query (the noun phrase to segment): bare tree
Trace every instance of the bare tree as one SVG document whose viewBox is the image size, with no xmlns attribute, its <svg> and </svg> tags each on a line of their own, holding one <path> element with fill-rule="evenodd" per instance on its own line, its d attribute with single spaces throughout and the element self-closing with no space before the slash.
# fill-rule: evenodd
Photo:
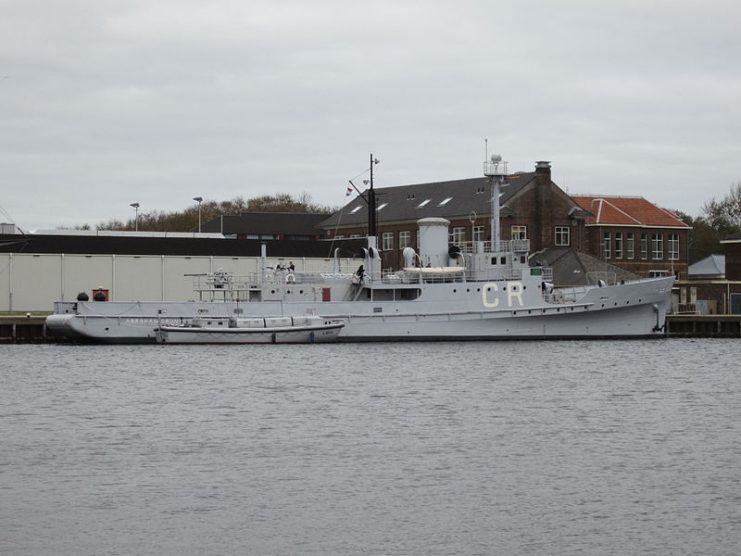
<svg viewBox="0 0 741 556">
<path fill-rule="evenodd" d="M 729 233 L 733 233 L 741 229 L 741 182 L 731 186 L 728 194 L 720 200 L 713 199 L 703 205 L 703 210 L 704 216 L 712 226 Z"/>
</svg>

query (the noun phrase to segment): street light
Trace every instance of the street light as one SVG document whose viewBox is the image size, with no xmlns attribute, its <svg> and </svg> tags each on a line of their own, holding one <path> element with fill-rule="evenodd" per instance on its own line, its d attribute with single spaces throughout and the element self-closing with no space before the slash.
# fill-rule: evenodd
<svg viewBox="0 0 741 556">
<path fill-rule="evenodd" d="M 130 204 L 131 207 L 135 209 L 135 231 L 138 231 L 138 209 L 141 205 L 137 202 Z"/>
<path fill-rule="evenodd" d="M 203 200 L 202 196 L 197 196 L 192 199 L 198 203 L 198 233 L 201 233 L 201 204 Z"/>
</svg>

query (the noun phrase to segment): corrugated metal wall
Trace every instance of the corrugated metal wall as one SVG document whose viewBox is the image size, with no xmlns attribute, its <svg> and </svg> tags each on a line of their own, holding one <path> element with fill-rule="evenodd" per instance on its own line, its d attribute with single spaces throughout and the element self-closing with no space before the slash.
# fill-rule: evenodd
<svg viewBox="0 0 741 556">
<path fill-rule="evenodd" d="M 109 289 L 111 301 L 185 301 L 194 299 L 193 278 L 183 275 L 212 272 L 220 268 L 236 275 L 256 273 L 260 266 L 260 257 L 233 257 L 132 255 L 91 255 L 0 253 L 0 312 L 17 311 L 52 311 L 54 301 L 74 301 L 83 290 L 92 298 L 92 290 L 96 288 Z M 295 260 L 268 258 L 265 266 L 285 265 L 293 261 L 297 271 L 317 272 L 332 271 L 332 259 L 304 258 Z M 353 272 L 358 261 L 342 260 L 342 271 Z"/>
</svg>

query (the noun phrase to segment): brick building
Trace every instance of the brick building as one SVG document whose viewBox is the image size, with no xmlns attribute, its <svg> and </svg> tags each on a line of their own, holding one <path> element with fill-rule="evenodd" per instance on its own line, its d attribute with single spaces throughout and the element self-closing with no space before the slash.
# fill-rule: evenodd
<svg viewBox="0 0 741 556">
<path fill-rule="evenodd" d="M 532 254 L 548 249 L 570 249 L 585 253 L 639 276 L 675 275 L 687 277 L 689 227 L 672 213 L 641 198 L 618 197 L 570 196 L 551 180 L 551 163 L 541 161 L 536 163 L 534 172 L 519 172 L 508 176 L 500 194 L 501 239 L 529 239 Z M 379 243 L 385 268 L 399 268 L 401 249 L 407 246 L 417 248 L 416 221 L 424 217 L 444 217 L 450 221 L 450 243 L 490 239 L 491 215 L 491 185 L 486 177 L 472 179 L 420 184 L 376 189 Z M 367 232 L 367 206 L 361 197 L 357 197 L 342 209 L 320 224 L 329 237 L 363 237 Z"/>
<path fill-rule="evenodd" d="M 726 277 L 730 280 L 741 281 L 741 234 L 733 234 L 721 242 L 721 244 L 725 250 L 725 271 Z"/>
<path fill-rule="evenodd" d="M 491 240 L 491 184 L 486 177 L 468 179 L 381 188 L 376 188 L 379 244 L 385 268 L 398 268 L 400 264 L 400 252 L 405 246 L 418 247 L 417 220 L 427 217 L 443 217 L 450 221 L 450 243 Z M 578 250 L 583 249 L 584 235 L 583 221 L 590 215 L 552 181 L 550 162 L 537 162 L 535 172 L 519 172 L 508 176 L 500 191 L 501 239 L 529 239 L 533 253 L 552 246 L 572 247 Z M 330 238 L 361 237 L 367 233 L 367 206 L 362 197 L 358 197 L 320 224 Z"/>
<path fill-rule="evenodd" d="M 721 241 L 721 246 L 725 251 L 725 255 L 712 255 L 690 266 L 688 271 L 689 279 L 676 281 L 675 286 L 676 296 L 675 301 L 675 311 L 681 313 L 707 315 L 718 314 L 741 314 L 741 234 L 735 234 Z"/>
<path fill-rule="evenodd" d="M 597 257 L 641 276 L 652 276 L 673 275 L 683 279 L 687 277 L 689 236 L 690 227 L 670 211 L 661 208 L 640 197 L 598 196 L 577 195 L 572 197 L 580 206 L 591 214 L 585 221 L 585 239 L 584 250 Z"/>
</svg>

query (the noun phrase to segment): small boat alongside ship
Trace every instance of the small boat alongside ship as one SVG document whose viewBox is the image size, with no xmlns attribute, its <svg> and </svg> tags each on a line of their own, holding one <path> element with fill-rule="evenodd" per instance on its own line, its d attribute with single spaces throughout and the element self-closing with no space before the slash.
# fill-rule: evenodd
<svg viewBox="0 0 741 556">
<path fill-rule="evenodd" d="M 303 341 L 377 341 L 632 338 L 663 337 L 674 277 L 663 277 L 572 287 L 553 287 L 551 269 L 530 265 L 528 240 L 500 241 L 499 191 L 507 172 L 499 156 L 484 163 L 484 174 L 492 181 L 491 240 L 449 244 L 449 221 L 438 217 L 418 219 L 418 251 L 408 246 L 402 250 L 403 267 L 397 270 L 383 269 L 377 243 L 376 203 L 372 175 L 366 197 L 369 219 L 368 244 L 357 272 L 342 272 L 337 252 L 333 272 L 311 273 L 269 269 L 264 248 L 258 272 L 247 276 L 233 276 L 217 272 L 201 275 L 195 289 L 200 300 L 187 302 L 98 302 L 92 301 L 56 302 L 54 313 L 47 318 L 47 328 L 56 334 L 83 341 L 111 343 L 165 343 L 180 342 L 248 343 L 252 337 L 261 341 L 282 341 L 295 335 Z M 299 329 L 296 319 L 311 317 L 334 324 L 326 333 Z M 292 324 L 279 331 L 268 330 L 271 318 L 292 318 Z M 252 331 L 246 322 L 265 322 L 263 330 Z M 222 324 L 202 326 L 203 319 Z"/>
<path fill-rule="evenodd" d="M 320 343 L 336 341 L 343 326 L 342 322 L 325 319 L 317 316 L 275 317 L 255 317 L 249 318 L 215 317 L 195 317 L 176 325 L 167 325 L 160 323 L 155 330 L 155 339 L 157 343 L 182 344 L 250 344 L 273 343 L 279 344 L 298 343 Z"/>
</svg>

